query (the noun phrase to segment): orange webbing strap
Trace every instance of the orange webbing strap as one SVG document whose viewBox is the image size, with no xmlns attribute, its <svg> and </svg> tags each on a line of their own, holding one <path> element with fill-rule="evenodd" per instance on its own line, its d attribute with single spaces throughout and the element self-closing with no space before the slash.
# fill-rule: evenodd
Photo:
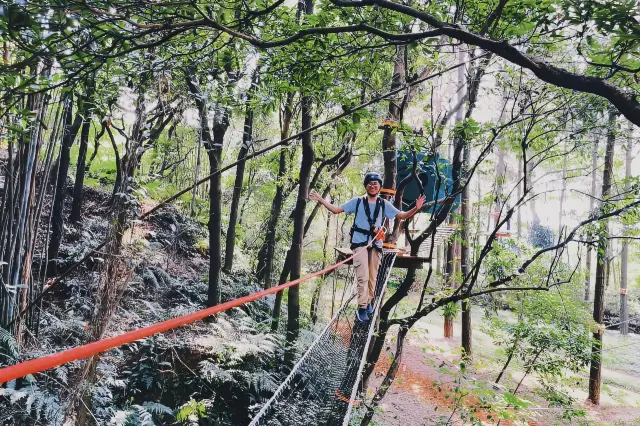
<svg viewBox="0 0 640 426">
<path fill-rule="evenodd" d="M 160 333 L 203 319 L 207 317 L 259 299 L 267 295 L 276 293 L 287 288 L 297 285 L 314 277 L 325 274 L 352 260 L 353 255 L 343 260 L 322 270 L 281 285 L 246 296 L 212 307 L 201 310 L 194 313 L 175 318 L 136 330 L 81 346 L 6 367 L 0 369 L 0 384 L 49 369 L 69 362 L 90 357 L 99 353 Z M 384 234 L 382 228 L 376 237 Z"/>
<path fill-rule="evenodd" d="M 339 390 L 336 390 L 335 393 L 336 398 L 339 400 L 348 404 L 350 403 L 350 399 L 342 395 Z M 358 400 L 354 400 L 354 405 L 357 406 L 359 405 L 359 401 Z"/>
<path fill-rule="evenodd" d="M 396 190 L 392 189 L 383 188 L 378 191 L 382 194 L 388 194 L 392 195 L 396 194 Z"/>
</svg>

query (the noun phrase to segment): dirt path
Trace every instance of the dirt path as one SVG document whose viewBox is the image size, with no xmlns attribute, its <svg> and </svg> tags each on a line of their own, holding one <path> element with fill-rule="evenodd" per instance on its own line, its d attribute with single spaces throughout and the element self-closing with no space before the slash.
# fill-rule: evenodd
<svg viewBox="0 0 640 426">
<path fill-rule="evenodd" d="M 395 381 L 382 402 L 374 417 L 375 425 L 394 426 L 415 426 L 445 424 L 451 415 L 453 403 L 449 391 L 455 376 L 440 371 L 438 366 L 445 365 L 450 371 L 457 368 L 451 363 L 459 357 L 454 349 L 460 339 L 445 339 L 437 336 L 435 330 L 430 335 L 427 346 L 424 337 L 411 336 L 405 344 L 402 363 Z M 527 420 L 528 425 L 542 426 L 579 424 L 584 425 L 640 425 L 640 405 L 632 403 L 639 395 L 627 389 L 618 388 L 610 384 L 603 391 L 603 404 L 599 407 L 594 407 L 586 403 L 586 395 L 583 382 L 570 392 L 587 414 L 586 418 L 564 422 L 561 418 L 562 410 L 548 407 L 544 400 L 535 394 L 533 390 L 537 388 L 535 377 L 527 377 L 518 395 L 532 402 L 536 406 Z M 395 343 L 386 347 L 388 352 L 383 353 L 374 371 L 369 388 L 375 390 L 380 383 L 390 364 L 392 351 L 395 347 Z M 495 413 L 481 412 L 477 415 L 484 424 L 497 424 Z M 487 366 L 486 370 L 473 375 L 478 378 L 492 380 L 495 375 L 494 368 Z M 471 424 L 456 413 L 451 420 L 450 425 Z M 440 392 L 434 382 L 445 384 Z M 638 377 L 629 375 L 629 380 L 640 381 Z M 514 423 L 502 421 L 500 425 L 507 426 Z M 521 373 L 516 371 L 511 373 L 516 377 Z M 474 401 L 469 401 L 466 406 L 472 406 Z M 475 335 L 479 340 L 483 337 Z M 373 396 L 369 393 L 368 400 Z M 608 394 L 617 396 L 613 398 Z"/>
</svg>

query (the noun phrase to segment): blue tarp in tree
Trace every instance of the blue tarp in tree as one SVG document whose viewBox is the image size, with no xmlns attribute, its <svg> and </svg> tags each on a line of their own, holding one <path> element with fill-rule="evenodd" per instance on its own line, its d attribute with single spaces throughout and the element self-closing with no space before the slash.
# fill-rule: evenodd
<svg viewBox="0 0 640 426">
<path fill-rule="evenodd" d="M 438 154 L 432 155 L 425 153 L 417 152 L 415 156 L 417 163 L 416 171 L 424 187 L 424 193 L 427 203 L 444 198 L 453 192 L 452 165 L 448 160 L 441 158 Z M 414 161 L 414 156 L 409 150 L 399 150 L 397 156 L 397 184 L 412 173 Z M 420 187 L 414 178 L 405 188 L 402 197 L 403 209 L 407 209 L 417 198 L 420 193 Z M 461 198 L 459 194 L 456 198 L 451 211 L 454 211 L 458 206 Z M 433 213 L 434 205 L 423 208 L 422 212 Z"/>
</svg>

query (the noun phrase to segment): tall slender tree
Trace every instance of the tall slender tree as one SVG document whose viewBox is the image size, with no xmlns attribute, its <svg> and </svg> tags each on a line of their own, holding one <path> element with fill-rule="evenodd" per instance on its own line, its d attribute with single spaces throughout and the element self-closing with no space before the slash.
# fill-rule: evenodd
<svg viewBox="0 0 640 426">
<path fill-rule="evenodd" d="M 226 273 L 231 273 L 233 266 L 233 256 L 235 247 L 236 233 L 236 229 L 241 195 L 243 187 L 246 161 L 245 158 L 253 143 L 254 106 L 252 104 L 253 97 L 258 83 L 259 69 L 256 69 L 251 79 L 251 84 L 245 96 L 245 116 L 243 130 L 242 144 L 237 156 L 238 162 L 230 209 L 229 220 L 226 237 L 225 256 L 225 261 L 223 269 Z"/>
<path fill-rule="evenodd" d="M 621 262 L 620 265 L 621 269 L 620 284 L 620 333 L 626 336 L 629 332 L 629 323 L 628 300 L 627 292 L 628 284 L 628 272 L 629 242 L 626 238 L 622 242 Z M 627 135 L 627 141 L 625 148 L 625 198 L 629 197 L 629 193 L 632 189 L 631 179 L 632 177 L 632 164 L 633 160 L 632 149 L 632 138 L 633 128 L 630 123 Z"/>
<path fill-rule="evenodd" d="M 597 186 L 598 158 L 598 139 L 597 137 L 593 139 L 591 170 L 591 188 L 589 200 L 589 210 L 592 211 L 595 205 Z M 592 254 L 592 247 L 590 243 L 587 246 L 585 266 L 585 288 L 584 301 L 590 301 L 591 276 Z"/>
<path fill-rule="evenodd" d="M 593 340 L 589 384 L 589 400 L 594 404 L 599 405 L 600 401 L 602 374 L 602 357 L 604 325 L 604 295 L 606 280 L 606 261 L 609 255 L 609 230 L 606 218 L 601 224 L 600 234 L 597 249 L 597 258 L 594 297 L 593 317 L 594 323 Z M 602 195 L 601 210 L 606 210 L 612 184 L 616 131 L 616 118 L 618 113 L 611 107 L 608 113 L 608 122 L 607 137 L 602 184 Z"/>
</svg>

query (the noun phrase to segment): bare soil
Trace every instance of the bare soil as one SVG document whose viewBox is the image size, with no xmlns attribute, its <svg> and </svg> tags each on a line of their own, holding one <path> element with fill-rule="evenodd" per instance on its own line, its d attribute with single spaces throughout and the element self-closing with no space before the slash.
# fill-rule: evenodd
<svg viewBox="0 0 640 426">
<path fill-rule="evenodd" d="M 442 316 L 435 315 L 416 325 L 416 329 L 425 330 L 409 336 L 405 343 L 402 362 L 395 381 L 387 393 L 373 419 L 376 425 L 395 426 L 410 426 L 443 424 L 456 425 L 471 424 L 456 413 L 452 415 L 453 375 L 441 372 L 442 364 L 450 370 L 456 370 L 455 361 L 460 359 L 458 350 L 460 331 L 459 321 L 455 324 L 454 337 L 449 339 L 442 338 Z M 588 370 L 571 377 L 577 380 L 567 380 L 567 389 L 577 402 L 576 409 L 586 410 L 586 417 L 567 420 L 561 418 L 562 410 L 548 407 L 544 400 L 536 394 L 537 381 L 535 376 L 525 378 L 517 396 L 534 403 L 525 424 L 533 426 L 560 425 L 640 425 L 640 382 L 640 378 L 633 369 L 623 369 L 613 361 L 603 371 L 602 405 L 595 407 L 587 402 L 586 383 Z M 489 381 L 495 380 L 497 374 L 496 365 L 489 362 L 487 358 L 494 350 L 489 337 L 474 327 L 474 334 L 477 370 L 471 376 Z M 389 366 L 392 354 L 395 349 L 395 342 L 389 341 L 385 352 L 381 356 L 369 384 L 369 400 L 381 382 Z M 496 414 L 480 410 L 475 415 L 485 424 L 497 424 Z M 630 358 L 637 356 L 637 348 L 630 347 L 617 349 L 616 358 L 627 358 L 623 350 L 628 350 Z M 509 374 L 511 383 L 519 381 L 524 372 L 513 369 Z M 610 346 L 619 344 L 620 338 L 617 331 L 609 332 Z M 462 404 L 471 409 L 476 401 L 469 399 Z M 525 423 L 507 422 L 503 420 L 500 425 L 513 425 Z M 624 337 L 635 342 L 640 336 Z M 483 320 L 478 316 L 477 325 Z"/>
</svg>

